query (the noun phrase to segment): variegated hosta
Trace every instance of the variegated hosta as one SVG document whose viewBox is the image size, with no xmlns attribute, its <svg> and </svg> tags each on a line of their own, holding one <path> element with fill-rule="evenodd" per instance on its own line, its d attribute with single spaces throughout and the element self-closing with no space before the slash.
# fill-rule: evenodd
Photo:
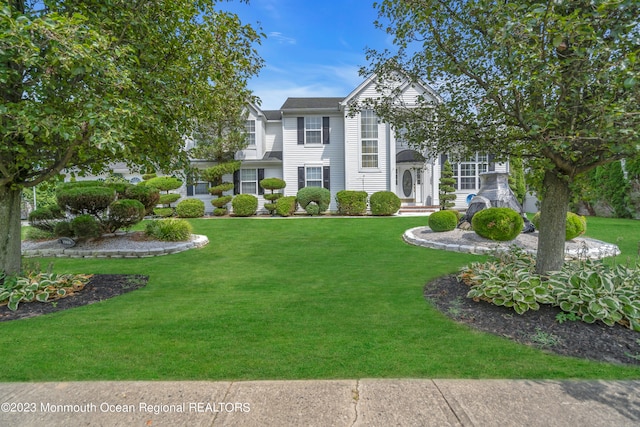
<svg viewBox="0 0 640 427">
<path fill-rule="evenodd" d="M 474 263 L 462 269 L 458 279 L 472 287 L 467 296 L 476 300 L 483 300 L 513 308 L 519 315 L 529 310 L 538 310 L 540 304 L 549 304 L 560 307 L 564 312 L 576 314 L 585 322 L 592 323 L 598 320 L 610 326 L 618 323 L 640 332 L 640 268 L 618 265 L 611 267 L 600 261 L 584 261 L 565 264 L 561 270 L 544 277 L 535 274 L 535 259 L 518 248 L 506 253 L 498 254 L 492 259 L 483 263 Z"/>
<path fill-rule="evenodd" d="M 9 309 L 13 311 L 18 310 L 18 305 L 22 302 L 45 302 L 65 297 L 72 294 L 76 291 L 82 290 L 91 277 L 91 275 L 59 275 L 55 273 L 36 273 L 30 274 L 25 277 L 13 275 L 6 276 L 0 271 L 0 305 L 6 304 Z"/>
</svg>

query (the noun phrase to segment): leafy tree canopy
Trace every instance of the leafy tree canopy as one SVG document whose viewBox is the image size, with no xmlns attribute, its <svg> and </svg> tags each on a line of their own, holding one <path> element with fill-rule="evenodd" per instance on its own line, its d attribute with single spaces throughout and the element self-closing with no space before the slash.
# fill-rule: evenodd
<svg viewBox="0 0 640 427">
<path fill-rule="evenodd" d="M 562 235 L 569 196 L 569 183 L 581 174 L 601 164 L 638 155 L 640 124 L 640 3 L 633 0 L 560 0 L 541 3 L 534 1 L 448 0 L 386 0 L 376 3 L 379 13 L 377 25 L 393 37 L 396 51 L 368 51 L 371 66 L 363 72 L 379 74 L 381 82 L 396 81 L 398 75 L 433 83 L 445 101 L 437 106 L 423 99 L 413 106 L 402 106 L 392 88 L 386 88 L 388 95 L 371 102 L 380 116 L 406 131 L 405 138 L 415 145 L 430 148 L 435 152 L 464 152 L 487 151 L 502 159 L 515 155 L 527 160 L 529 167 L 544 169 L 542 222 L 548 225 L 549 235 L 541 229 L 537 267 L 541 272 L 556 269 L 562 264 L 564 242 L 551 234 Z"/>
</svg>

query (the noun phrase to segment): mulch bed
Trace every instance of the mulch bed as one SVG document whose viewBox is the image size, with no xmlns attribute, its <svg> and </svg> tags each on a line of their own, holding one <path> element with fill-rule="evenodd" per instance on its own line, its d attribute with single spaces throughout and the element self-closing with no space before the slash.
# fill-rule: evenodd
<svg viewBox="0 0 640 427">
<path fill-rule="evenodd" d="M 441 312 L 458 322 L 466 324 L 473 328 L 507 338 L 520 343 L 541 348 L 562 355 L 619 364 L 640 365 L 640 334 L 621 325 L 610 327 L 600 322 L 590 324 L 580 321 L 566 321 L 559 323 L 555 317 L 562 312 L 558 307 L 543 306 L 537 311 L 528 311 L 521 315 L 509 308 L 482 301 L 476 302 L 466 297 L 469 287 L 463 283 L 458 282 L 454 276 L 445 276 L 428 283 L 424 289 L 425 298 L 429 301 Z"/>
<path fill-rule="evenodd" d="M 90 280 L 82 290 L 75 292 L 71 295 L 52 302 L 41 303 L 41 302 L 20 303 L 17 311 L 12 311 L 8 309 L 6 305 L 0 307 L 0 321 L 7 321 L 27 318 L 55 312 L 94 303 L 118 296 L 145 286 L 148 280 L 148 276 L 140 275 L 120 275 L 98 274 L 92 276 Z"/>
</svg>

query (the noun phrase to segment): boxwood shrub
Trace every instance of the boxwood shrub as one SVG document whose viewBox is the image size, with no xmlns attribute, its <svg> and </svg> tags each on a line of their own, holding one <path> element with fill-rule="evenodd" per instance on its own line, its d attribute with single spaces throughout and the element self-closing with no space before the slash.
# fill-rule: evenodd
<svg viewBox="0 0 640 427">
<path fill-rule="evenodd" d="M 184 218 L 198 218 L 204 216 L 205 210 L 205 205 L 203 201 L 199 199 L 185 199 L 178 203 L 176 207 L 176 216 Z"/>
<path fill-rule="evenodd" d="M 99 237 L 102 233 L 102 229 L 101 225 L 94 216 L 88 214 L 84 214 L 75 217 L 71 222 L 71 228 L 74 236 L 80 239 L 85 239 Z"/>
<path fill-rule="evenodd" d="M 323 213 L 328 209 L 331 199 L 331 194 L 328 189 L 320 187 L 304 187 L 297 192 L 297 201 L 299 205 L 309 213 L 309 215 L 315 215 Z"/>
<path fill-rule="evenodd" d="M 246 217 L 250 216 L 255 215 L 258 205 L 258 198 L 250 194 L 238 194 L 233 198 L 232 203 L 233 212 L 234 216 Z"/>
<path fill-rule="evenodd" d="M 140 201 L 131 199 L 123 199 L 115 201 L 110 205 L 109 210 L 108 218 L 105 231 L 113 232 L 121 228 L 127 228 L 141 221 L 145 215 L 145 206 Z"/>
<path fill-rule="evenodd" d="M 454 230 L 457 226 L 458 220 L 458 216 L 456 212 L 452 210 L 441 210 L 430 214 L 428 220 L 428 224 L 431 229 L 436 232 L 441 232 Z"/>
<path fill-rule="evenodd" d="M 507 241 L 515 239 L 522 231 L 524 223 L 523 219 L 519 213 L 512 209 L 503 207 L 502 208 L 492 207 L 493 208 L 484 209 L 476 213 L 472 219 L 472 227 L 475 232 L 482 237 L 493 240 L 500 241 Z"/>
<path fill-rule="evenodd" d="M 157 208 L 153 209 L 153 213 L 157 216 L 164 217 L 170 217 L 174 215 L 174 209 L 169 207 L 170 208 Z"/>
<path fill-rule="evenodd" d="M 276 213 L 281 216 L 286 217 L 293 215 L 296 211 L 297 205 L 296 196 L 284 196 L 286 197 L 279 198 L 276 203 Z"/>
<path fill-rule="evenodd" d="M 586 232 L 586 217 L 578 215 L 572 212 L 567 212 L 566 222 L 565 241 L 571 240 L 578 237 Z M 537 229 L 540 229 L 540 212 L 538 212 L 532 217 L 531 221 Z"/>
<path fill-rule="evenodd" d="M 336 198 L 338 213 L 339 215 L 356 216 L 365 215 L 367 210 L 367 202 L 368 194 L 364 191 L 341 190 L 336 194 Z"/>
<path fill-rule="evenodd" d="M 153 212 L 153 208 L 159 203 L 160 195 L 159 190 L 155 188 L 142 185 L 137 185 L 129 187 L 125 190 L 125 198 L 137 200 L 141 202 L 145 207 L 146 214 L 149 214 Z"/>
<path fill-rule="evenodd" d="M 401 200 L 395 193 L 388 191 L 380 191 L 371 195 L 370 200 L 371 214 L 377 216 L 389 216 L 395 214 L 400 208 L 401 204 Z"/>
</svg>

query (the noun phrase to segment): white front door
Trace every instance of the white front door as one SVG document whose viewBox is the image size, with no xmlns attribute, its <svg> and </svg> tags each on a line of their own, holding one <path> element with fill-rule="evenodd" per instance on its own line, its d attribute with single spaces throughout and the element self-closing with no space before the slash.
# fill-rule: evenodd
<svg viewBox="0 0 640 427">
<path fill-rule="evenodd" d="M 403 165 L 399 164 L 397 167 L 397 183 L 396 194 L 399 196 L 403 203 L 418 204 L 424 204 L 424 191 L 425 171 L 423 165 Z"/>
</svg>

